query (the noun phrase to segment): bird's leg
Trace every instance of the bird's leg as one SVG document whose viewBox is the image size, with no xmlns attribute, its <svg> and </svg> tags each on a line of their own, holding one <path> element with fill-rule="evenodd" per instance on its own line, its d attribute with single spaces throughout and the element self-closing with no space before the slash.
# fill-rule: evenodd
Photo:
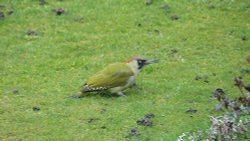
<svg viewBox="0 0 250 141">
<path fill-rule="evenodd" d="M 117 92 L 117 95 L 120 96 L 127 96 L 125 95 L 124 94 L 124 93 L 120 91 L 121 92 Z"/>
</svg>

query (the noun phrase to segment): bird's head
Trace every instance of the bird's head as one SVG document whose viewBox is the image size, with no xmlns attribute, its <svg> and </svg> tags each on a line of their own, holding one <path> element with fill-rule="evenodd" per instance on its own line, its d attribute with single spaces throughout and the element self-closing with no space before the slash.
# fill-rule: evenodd
<svg viewBox="0 0 250 141">
<path fill-rule="evenodd" d="M 132 67 L 136 67 L 136 69 L 140 70 L 146 65 L 159 62 L 159 60 L 155 59 L 148 60 L 141 57 L 134 57 L 125 62 L 128 64 Z"/>
</svg>

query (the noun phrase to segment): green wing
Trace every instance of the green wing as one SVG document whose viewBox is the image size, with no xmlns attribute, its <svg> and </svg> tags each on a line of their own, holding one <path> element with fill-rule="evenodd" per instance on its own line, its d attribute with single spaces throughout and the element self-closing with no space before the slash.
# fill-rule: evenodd
<svg viewBox="0 0 250 141">
<path fill-rule="evenodd" d="M 103 70 L 94 75 L 95 76 L 90 77 L 86 84 L 90 87 L 105 87 L 110 88 L 120 86 L 122 86 L 126 84 L 129 77 L 134 75 L 134 74 L 130 67 L 123 63 L 114 63 L 116 64 L 111 64 L 108 66 Z"/>
</svg>

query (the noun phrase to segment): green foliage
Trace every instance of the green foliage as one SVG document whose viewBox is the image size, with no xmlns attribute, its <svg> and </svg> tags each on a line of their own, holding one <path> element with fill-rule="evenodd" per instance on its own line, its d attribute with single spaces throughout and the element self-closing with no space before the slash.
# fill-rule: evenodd
<svg viewBox="0 0 250 141">
<path fill-rule="evenodd" d="M 241 75 L 245 76 L 246 83 L 250 84 L 249 65 L 246 59 L 250 51 L 250 20 L 249 16 L 250 10 L 250 0 L 235 1 L 219 0 L 192 0 L 188 1 L 160 0 L 147 5 L 142 0 L 83 0 L 48 0 L 46 4 L 33 0 L 1 0 L 0 5 L 0 11 L 5 14 L 0 20 L 0 134 L 0 140 L 86 140 L 90 141 L 107 140 L 175 140 L 182 133 L 188 131 L 192 132 L 199 128 L 204 129 L 209 127 L 208 118 L 211 114 L 211 108 L 216 102 L 209 99 L 212 90 L 216 88 L 223 88 L 230 98 L 238 91 L 231 87 L 233 78 Z M 125 92 L 126 97 L 106 96 L 98 94 L 77 100 L 64 98 L 77 92 L 87 78 L 108 64 L 116 62 L 122 62 L 134 56 L 143 56 L 149 59 L 153 58 L 160 59 L 160 63 L 145 67 L 137 81 L 138 86 Z M 143 126 L 137 125 L 136 121 L 148 113 L 152 113 L 156 116 L 152 120 L 154 126 Z M 127 138 L 133 128 L 139 131 L 140 135 Z M 196 109 L 197 113 L 185 113 L 188 108 Z M 60 15 L 56 15 L 61 9 L 65 11 Z M 196 76 L 203 78 L 195 81 Z"/>
</svg>

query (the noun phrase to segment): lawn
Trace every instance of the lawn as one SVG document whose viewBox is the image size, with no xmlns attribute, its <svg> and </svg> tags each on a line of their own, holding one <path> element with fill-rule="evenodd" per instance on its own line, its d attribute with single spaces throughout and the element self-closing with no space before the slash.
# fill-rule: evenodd
<svg viewBox="0 0 250 141">
<path fill-rule="evenodd" d="M 0 0 L 0 140 L 7 141 L 16 140 L 20 141 L 33 140 L 39 141 L 52 140 L 116 141 L 129 140 L 158 141 L 174 141 L 184 132 L 192 132 L 198 129 L 206 130 L 209 126 L 209 116 L 223 113 L 211 112 L 217 102 L 210 99 L 211 93 L 217 88 L 223 88 L 227 96 L 232 97 L 239 94 L 238 89 L 233 86 L 233 78 L 243 76 L 246 83 L 250 84 L 250 65 L 247 59 L 250 55 L 250 0 L 154 0 L 152 4 L 146 5 L 144 0 L 47 0 L 45 4 L 42 0 Z M 139 76 L 135 87 L 124 92 L 126 96 L 120 97 L 113 95 L 105 95 L 95 94 L 79 99 L 71 99 L 66 97 L 78 92 L 81 85 L 92 75 L 111 63 L 125 61 L 135 56 L 142 56 L 148 59 L 160 59 L 159 63 L 146 66 Z M 152 126 L 137 125 L 137 120 L 142 118 L 147 114 L 154 114 Z M 136 129 L 140 135 L 131 137 L 131 129 Z M 198 110 L 194 113 L 186 113 L 189 108 Z"/>
</svg>

